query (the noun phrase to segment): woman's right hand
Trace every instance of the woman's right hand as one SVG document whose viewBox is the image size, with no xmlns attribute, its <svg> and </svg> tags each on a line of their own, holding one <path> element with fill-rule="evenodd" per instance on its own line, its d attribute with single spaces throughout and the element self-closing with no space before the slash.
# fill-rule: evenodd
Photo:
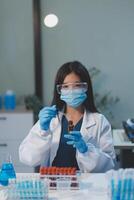
<svg viewBox="0 0 134 200">
<path fill-rule="evenodd" d="M 56 117 L 57 111 L 56 105 L 54 105 L 50 107 L 44 107 L 39 113 L 39 120 L 41 129 L 47 131 L 49 128 L 50 122 L 53 117 Z"/>
</svg>

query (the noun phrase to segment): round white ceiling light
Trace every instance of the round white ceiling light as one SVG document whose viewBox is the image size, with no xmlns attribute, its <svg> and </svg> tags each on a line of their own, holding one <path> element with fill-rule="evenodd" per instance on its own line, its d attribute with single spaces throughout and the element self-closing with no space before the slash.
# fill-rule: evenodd
<svg viewBox="0 0 134 200">
<path fill-rule="evenodd" d="M 58 23 L 58 17 L 54 14 L 50 14 L 46 15 L 46 17 L 44 19 L 44 23 L 47 27 L 51 28 L 56 26 Z"/>
</svg>

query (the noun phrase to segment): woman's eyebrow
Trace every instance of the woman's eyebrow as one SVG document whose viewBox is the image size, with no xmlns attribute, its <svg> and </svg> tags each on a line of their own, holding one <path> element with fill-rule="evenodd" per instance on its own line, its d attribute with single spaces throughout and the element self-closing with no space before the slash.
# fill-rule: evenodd
<svg viewBox="0 0 134 200">
<path fill-rule="evenodd" d="M 81 81 L 76 81 L 74 82 L 63 82 L 63 84 L 72 84 L 77 83 L 81 83 Z"/>
</svg>

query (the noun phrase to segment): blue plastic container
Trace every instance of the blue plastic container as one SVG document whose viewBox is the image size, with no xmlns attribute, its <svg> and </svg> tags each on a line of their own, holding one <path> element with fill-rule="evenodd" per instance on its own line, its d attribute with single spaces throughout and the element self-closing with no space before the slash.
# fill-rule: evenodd
<svg viewBox="0 0 134 200">
<path fill-rule="evenodd" d="M 2 109 L 2 96 L 0 94 L 0 109 Z"/>
<path fill-rule="evenodd" d="M 6 110 L 14 110 L 16 106 L 16 97 L 15 93 L 11 90 L 8 90 L 4 96 L 4 106 Z"/>
</svg>

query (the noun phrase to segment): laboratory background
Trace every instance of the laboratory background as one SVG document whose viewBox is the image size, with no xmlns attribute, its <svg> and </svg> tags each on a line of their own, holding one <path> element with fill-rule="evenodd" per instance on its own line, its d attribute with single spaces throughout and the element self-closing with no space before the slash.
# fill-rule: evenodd
<svg viewBox="0 0 134 200">
<path fill-rule="evenodd" d="M 83 63 L 92 75 L 93 88 L 96 95 L 96 104 L 98 103 L 100 111 L 107 117 L 112 126 L 113 140 L 117 158 L 116 170 L 126 169 L 134 167 L 134 136 L 134 108 L 133 104 L 134 100 L 133 84 L 134 64 L 134 8 L 134 1 L 130 0 L 73 0 L 39 0 L 0 0 L 0 163 L 2 163 L 8 153 L 17 173 L 27 173 L 36 172 L 37 169 L 23 164 L 19 161 L 18 151 L 20 143 L 27 135 L 32 126 L 38 119 L 38 113 L 42 106 L 46 106 L 51 104 L 53 92 L 53 87 L 56 73 L 60 66 L 64 63 L 77 60 Z M 58 19 L 57 24 L 53 27 L 49 27 L 44 23 L 44 19 L 49 14 L 55 14 Z M 12 94 L 13 100 L 13 105 L 8 105 L 5 97 Z M 127 122 L 131 122 L 132 127 L 131 131 L 127 126 Z M 119 175 L 125 172 L 119 171 Z M 129 177 L 130 172 L 126 175 Z M 77 199 L 75 195 L 73 199 Z"/>
</svg>

